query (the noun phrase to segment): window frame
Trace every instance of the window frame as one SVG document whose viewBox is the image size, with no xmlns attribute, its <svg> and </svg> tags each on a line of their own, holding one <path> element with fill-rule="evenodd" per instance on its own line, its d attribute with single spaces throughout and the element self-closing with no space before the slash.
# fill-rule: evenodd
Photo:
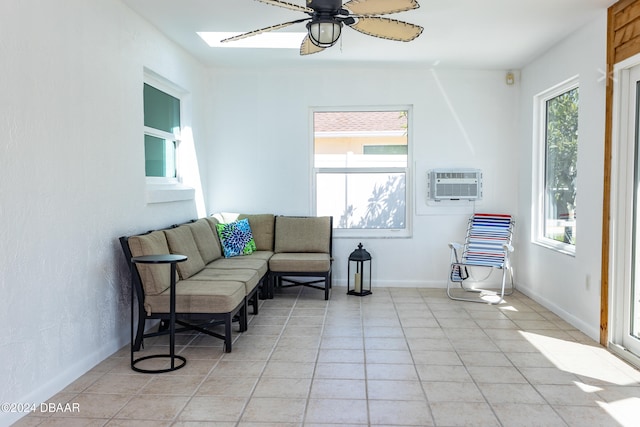
<svg viewBox="0 0 640 427">
<path fill-rule="evenodd" d="M 579 93 L 579 76 L 576 75 L 534 96 L 534 127 L 533 138 L 532 193 L 531 216 L 532 220 L 531 235 L 531 243 L 571 256 L 575 256 L 576 250 L 576 244 L 567 243 L 552 239 L 545 236 L 545 223 L 546 219 L 545 208 L 546 174 L 547 152 L 547 102 L 577 88 Z M 578 123 L 580 120 L 580 109 L 578 100 Z M 579 146 L 579 132 L 578 134 L 578 148 Z"/>
<path fill-rule="evenodd" d="M 180 131 L 174 134 L 144 125 L 144 116 L 142 122 L 142 140 L 143 160 L 142 167 L 146 185 L 147 203 L 161 203 L 188 200 L 193 199 L 195 192 L 193 188 L 183 185 L 183 179 L 181 173 L 181 140 L 188 118 L 186 117 L 188 92 L 160 75 L 144 67 L 142 88 L 146 84 L 179 100 L 180 104 Z M 144 135 L 175 140 L 174 157 L 176 172 L 176 177 L 158 177 L 146 176 L 146 155 L 144 151 Z M 143 117 L 144 115 L 144 93 L 142 97 Z"/>
<path fill-rule="evenodd" d="M 312 192 L 311 197 L 312 211 L 314 215 L 318 215 L 317 196 L 317 178 L 320 173 L 353 174 L 382 173 L 404 173 L 405 179 L 405 227 L 401 229 L 376 229 L 336 228 L 337 221 L 334 217 L 334 228 L 333 232 L 335 238 L 412 238 L 413 191 L 412 180 L 413 145 L 412 141 L 413 105 L 384 105 L 379 106 L 335 107 L 312 107 L 309 112 L 310 134 L 310 156 Z M 407 111 L 407 162 L 405 167 L 356 167 L 352 168 L 338 167 L 315 167 L 315 136 L 314 113 L 343 112 L 388 112 L 390 111 Z"/>
<path fill-rule="evenodd" d="M 163 92 L 177 99 L 180 104 L 180 124 L 178 132 L 172 133 L 159 129 L 147 126 L 143 123 L 143 134 L 155 137 L 161 139 L 170 140 L 174 141 L 174 153 L 175 177 L 162 177 L 146 176 L 147 183 L 158 184 L 166 183 L 167 184 L 175 184 L 181 182 L 178 169 L 179 159 L 179 150 L 183 125 L 183 92 L 179 90 L 169 82 L 157 76 L 145 73 L 143 85 L 148 85 L 159 91 Z M 143 107 L 145 102 L 143 94 Z"/>
</svg>

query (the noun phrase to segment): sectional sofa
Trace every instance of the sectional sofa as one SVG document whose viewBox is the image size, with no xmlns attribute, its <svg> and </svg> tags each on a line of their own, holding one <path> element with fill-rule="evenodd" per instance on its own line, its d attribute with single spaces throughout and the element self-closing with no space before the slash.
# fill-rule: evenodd
<svg viewBox="0 0 640 427">
<path fill-rule="evenodd" d="M 170 270 L 169 265 L 133 264 L 131 258 L 146 255 L 179 254 L 187 256 L 187 261 L 176 264 L 176 321 L 179 326 L 195 329 L 224 340 L 225 352 L 232 352 L 232 321 L 238 319 L 240 333 L 248 328 L 247 306 L 251 306 L 254 314 L 258 314 L 258 298 L 274 298 L 274 287 L 299 285 L 319 287 L 321 282 L 325 299 L 329 299 L 331 283 L 332 245 L 332 217 L 297 217 L 268 214 L 241 214 L 221 213 L 179 225 L 138 235 L 120 237 L 120 243 L 132 273 L 132 284 L 135 295 L 138 319 L 131 351 L 139 351 L 145 338 L 159 333 L 145 333 L 146 319 L 168 320 L 169 316 Z M 224 323 L 224 335 L 219 334 L 210 328 Z M 304 276 L 304 281 L 295 279 Z"/>
</svg>

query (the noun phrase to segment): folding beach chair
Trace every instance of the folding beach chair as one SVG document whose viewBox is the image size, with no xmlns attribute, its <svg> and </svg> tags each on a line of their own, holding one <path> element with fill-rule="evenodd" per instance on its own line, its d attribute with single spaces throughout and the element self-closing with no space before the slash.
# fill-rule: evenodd
<svg viewBox="0 0 640 427">
<path fill-rule="evenodd" d="M 510 295 L 514 289 L 513 274 L 508 255 L 515 249 L 511 246 L 514 223 L 512 215 L 498 214 L 488 214 L 476 213 L 469 219 L 465 243 L 448 243 L 451 250 L 451 262 L 447 280 L 447 294 L 451 299 L 458 300 L 494 304 L 502 302 L 505 295 Z M 501 286 L 499 291 L 477 288 L 476 285 L 489 279 L 495 269 L 502 270 L 502 277 Z M 456 283 L 464 292 L 459 292 L 455 295 L 451 287 Z M 465 297 L 466 292 L 480 293 L 475 298 Z M 509 290 L 505 293 L 507 276 L 509 276 Z M 485 274 L 481 279 L 474 276 L 479 273 Z"/>
</svg>

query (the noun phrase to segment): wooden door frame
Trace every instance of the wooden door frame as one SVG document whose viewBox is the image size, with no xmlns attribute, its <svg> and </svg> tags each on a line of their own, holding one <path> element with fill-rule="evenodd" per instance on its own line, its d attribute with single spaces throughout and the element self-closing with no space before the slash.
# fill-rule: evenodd
<svg viewBox="0 0 640 427">
<path fill-rule="evenodd" d="M 609 282 L 611 238 L 611 191 L 613 116 L 614 94 L 614 68 L 616 64 L 640 52 L 640 0 L 621 0 L 608 8 L 607 22 L 606 83 L 606 105 L 605 116 L 603 194 L 601 265 L 600 344 L 607 347 L 609 341 L 609 323 L 610 289 Z"/>
</svg>

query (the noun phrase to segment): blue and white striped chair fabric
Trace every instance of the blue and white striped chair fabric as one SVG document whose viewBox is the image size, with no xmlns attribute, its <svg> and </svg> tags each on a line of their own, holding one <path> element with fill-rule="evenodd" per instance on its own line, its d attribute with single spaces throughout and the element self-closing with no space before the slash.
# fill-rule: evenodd
<svg viewBox="0 0 640 427">
<path fill-rule="evenodd" d="M 505 244 L 511 245 L 512 223 L 511 216 L 503 215 L 476 214 L 470 220 L 467 237 L 467 241 L 462 257 L 462 263 L 469 265 L 473 265 L 503 268 L 507 253 L 504 247 Z"/>
<path fill-rule="evenodd" d="M 450 242 L 451 254 L 451 266 L 448 279 L 447 288 L 448 295 L 453 299 L 459 299 L 469 301 L 476 301 L 465 298 L 453 297 L 450 291 L 450 283 L 459 283 L 464 290 L 482 291 L 481 290 L 464 288 L 463 282 L 469 277 L 468 267 L 483 267 L 503 269 L 503 277 L 500 295 L 501 300 L 505 294 L 505 285 L 507 273 L 511 276 L 511 292 L 513 288 L 513 279 L 508 255 L 514 250 L 511 244 L 514 224 L 514 220 L 510 215 L 500 214 L 485 214 L 479 213 L 472 216 L 469 221 L 466 239 L 464 245 Z M 477 302 L 487 302 L 481 300 Z"/>
</svg>

